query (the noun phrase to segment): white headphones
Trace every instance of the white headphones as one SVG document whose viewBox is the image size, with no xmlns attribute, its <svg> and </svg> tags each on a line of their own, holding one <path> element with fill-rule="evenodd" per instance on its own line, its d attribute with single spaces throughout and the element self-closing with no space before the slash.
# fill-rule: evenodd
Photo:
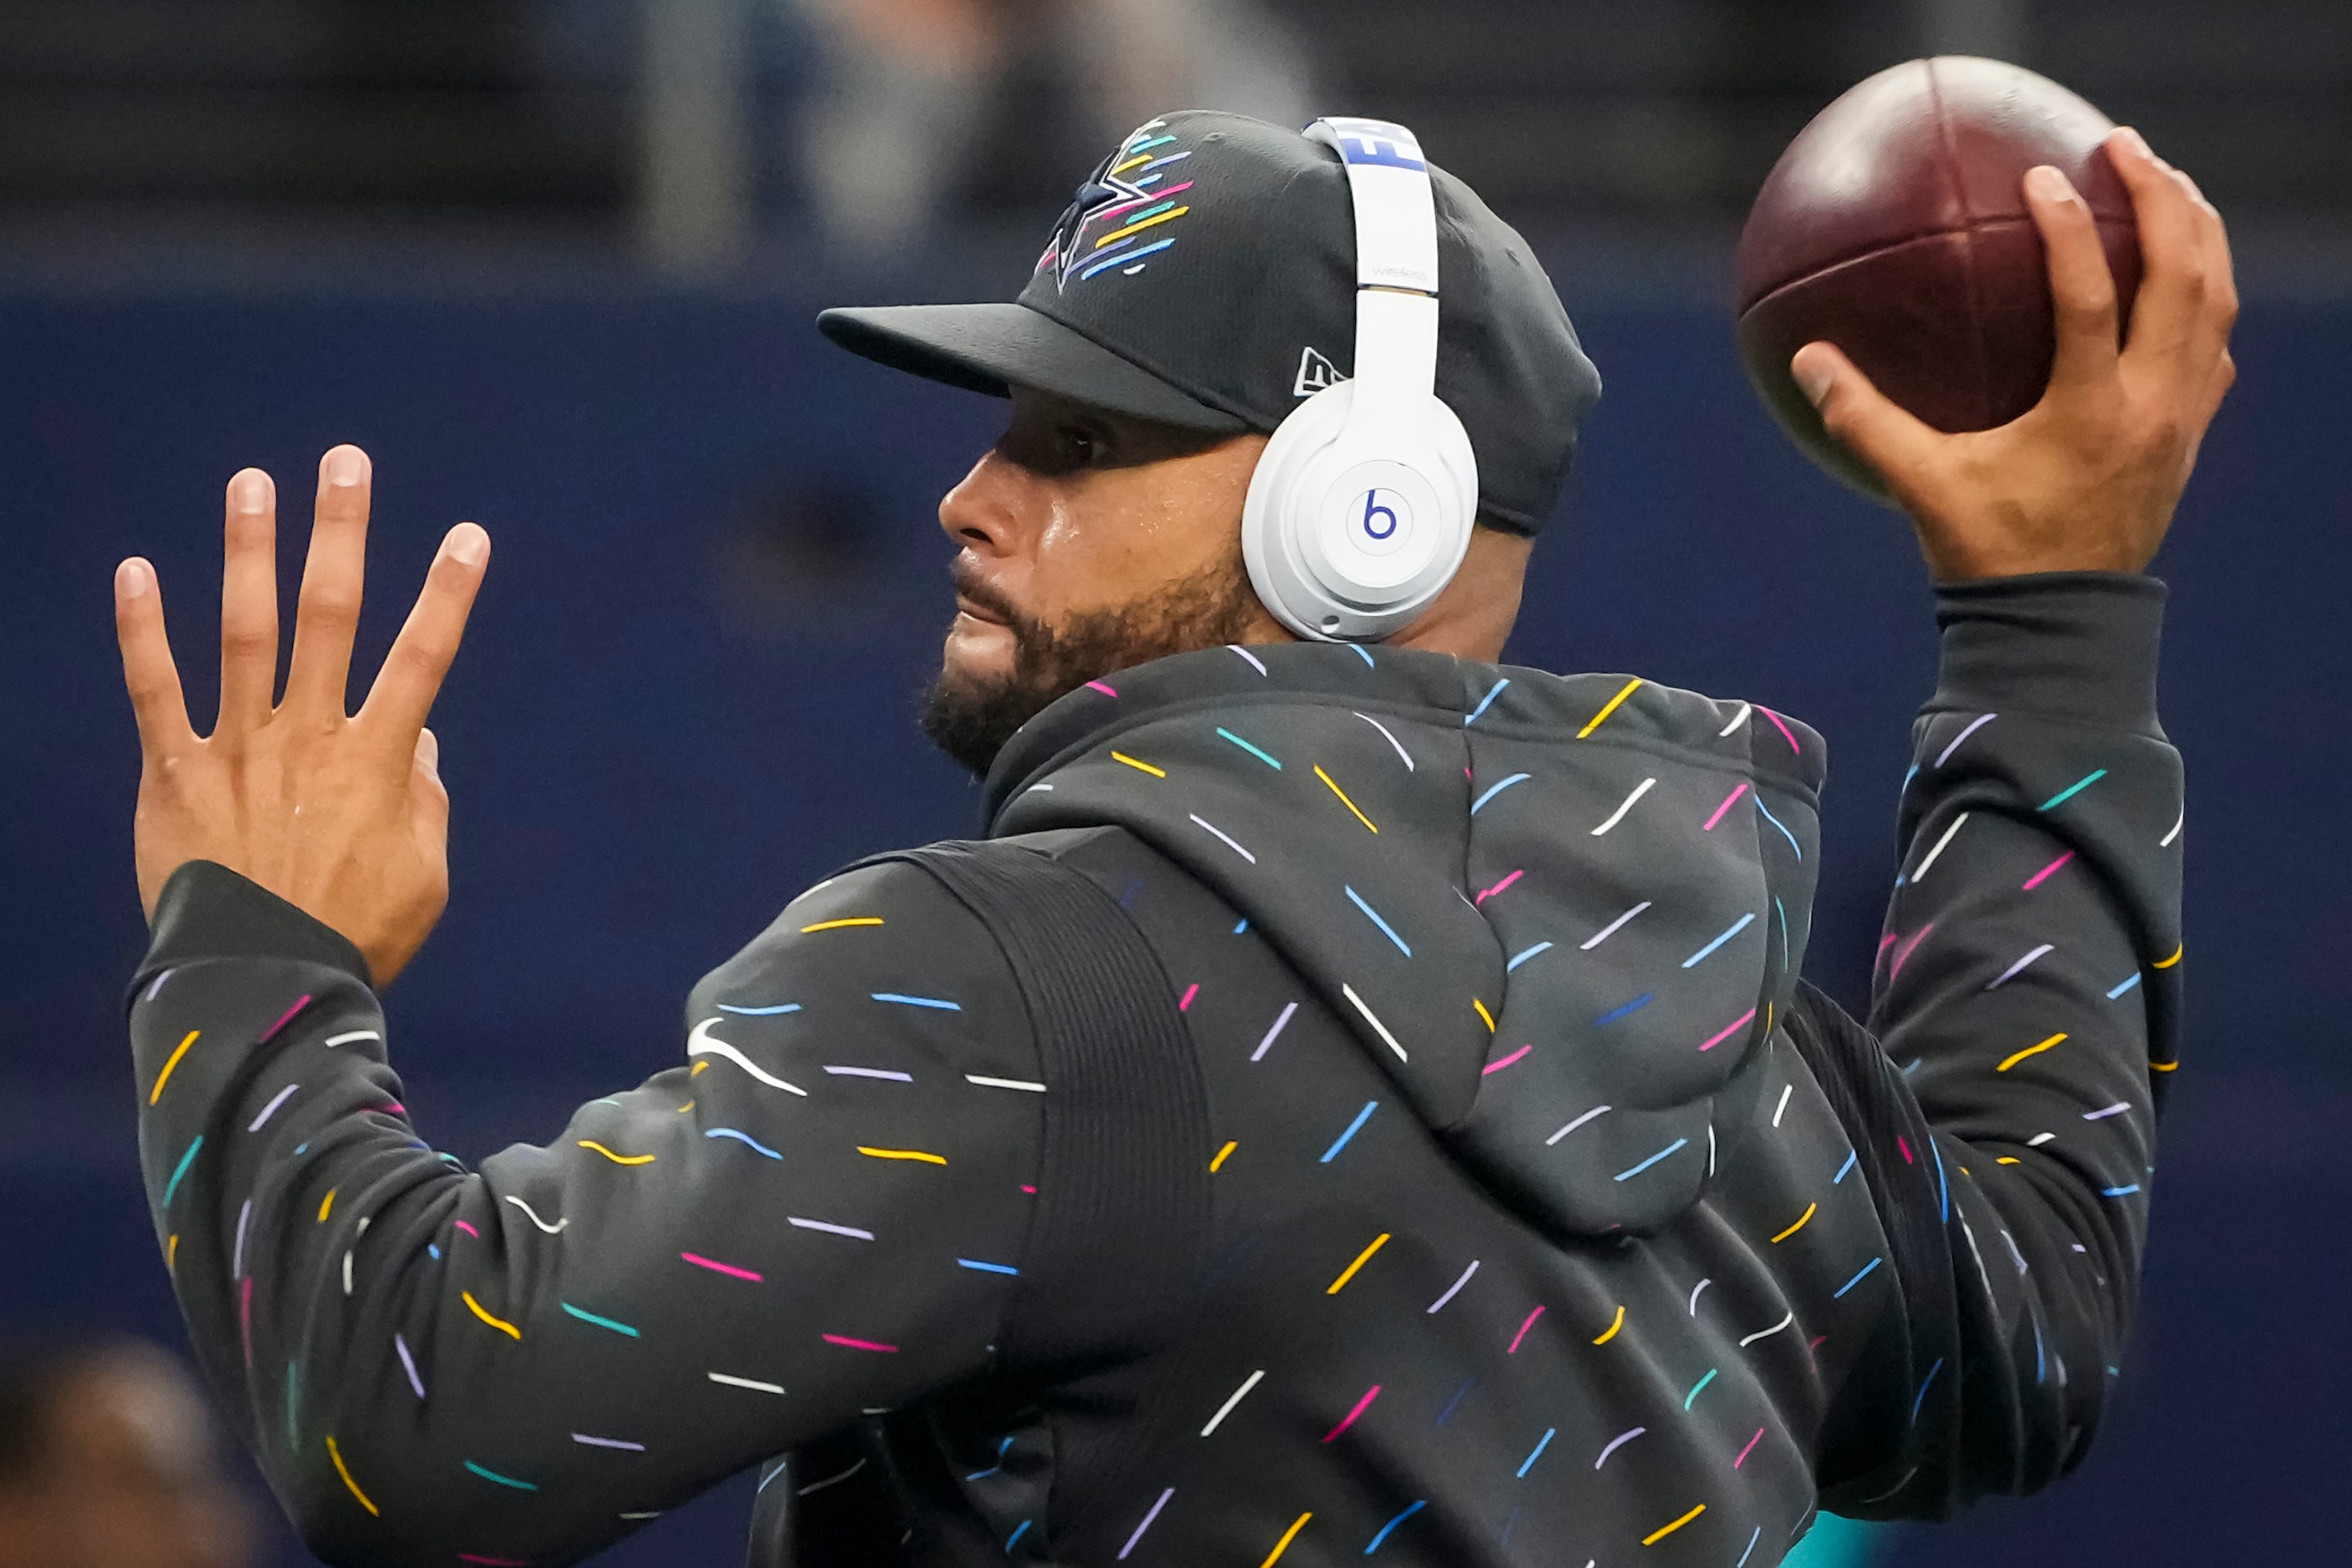
<svg viewBox="0 0 2352 1568">
<path fill-rule="evenodd" d="M 1277 426 L 1254 472 L 1241 524 L 1244 556 L 1253 585 L 1270 611 L 1297 635 L 1317 641 L 1381 641 L 1411 623 L 1453 578 L 1466 552 L 1479 494 L 1475 458 L 1460 418 L 1433 393 L 1439 313 L 1436 224 L 1432 184 L 1417 140 L 1408 129 L 1384 121 L 1330 117 L 1307 127 L 1305 135 L 1340 153 L 1351 193 L 1358 268 L 1354 375 L 1309 396 Z"/>
</svg>

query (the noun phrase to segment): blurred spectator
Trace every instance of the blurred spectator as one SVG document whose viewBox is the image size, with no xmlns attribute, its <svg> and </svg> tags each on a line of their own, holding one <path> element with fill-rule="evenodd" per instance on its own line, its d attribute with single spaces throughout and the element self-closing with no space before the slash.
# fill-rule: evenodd
<svg viewBox="0 0 2352 1568">
<path fill-rule="evenodd" d="M 151 1343 L 126 1338 L 74 1337 L 0 1349 L 0 1568 L 239 1568 L 249 1561 L 251 1532 L 244 1504 L 220 1473 L 203 1404 L 190 1378 L 173 1357 Z"/>
<path fill-rule="evenodd" d="M 962 194 L 977 184 L 997 206 L 1058 203 L 1067 192 L 1026 189 L 1026 184 L 1100 151 L 1138 121 L 1176 107 L 1221 108 L 1294 124 L 1311 117 L 1305 57 L 1294 41 L 1254 0 L 784 0 L 809 25 L 818 58 L 800 131 L 803 176 L 813 209 L 830 239 L 857 252 L 877 255 L 902 247 L 934 229 L 942 209 L 971 205 Z"/>
<path fill-rule="evenodd" d="M 786 0 L 805 13 L 821 58 L 801 127 L 803 175 L 813 208 L 832 240 L 857 251 L 880 254 L 922 233 L 942 194 L 956 185 L 971 163 L 971 146 L 985 116 L 989 84 L 1010 52 L 1012 31 L 1031 6 L 1021 0 Z"/>
<path fill-rule="evenodd" d="M 1323 112 L 1342 112 L 1340 107 L 1314 102 L 1310 61 L 1297 37 L 1255 0 L 1084 0 L 1062 8 L 1066 37 L 1082 69 L 1091 151 L 1154 115 L 1177 107 L 1227 110 L 1300 128 Z"/>
</svg>

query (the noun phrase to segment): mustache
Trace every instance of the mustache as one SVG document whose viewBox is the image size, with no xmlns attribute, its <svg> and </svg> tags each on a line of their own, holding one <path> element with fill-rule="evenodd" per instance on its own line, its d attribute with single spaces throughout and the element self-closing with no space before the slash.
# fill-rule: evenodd
<svg viewBox="0 0 2352 1568">
<path fill-rule="evenodd" d="M 977 606 L 1001 618 L 1017 631 L 1030 629 L 1034 624 L 1030 617 L 1024 616 L 1003 591 L 984 580 L 979 568 L 968 556 L 959 555 L 950 568 L 951 582 L 956 593 Z"/>
</svg>

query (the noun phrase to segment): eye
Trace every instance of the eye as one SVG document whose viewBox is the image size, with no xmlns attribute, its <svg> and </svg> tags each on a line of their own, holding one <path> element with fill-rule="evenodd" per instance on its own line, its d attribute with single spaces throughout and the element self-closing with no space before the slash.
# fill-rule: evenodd
<svg viewBox="0 0 2352 1568">
<path fill-rule="evenodd" d="M 1097 432 L 1085 426 L 1072 424 L 1060 426 L 1056 433 L 1056 455 L 1059 468 L 1066 472 L 1096 466 L 1103 457 L 1106 445 Z"/>
</svg>

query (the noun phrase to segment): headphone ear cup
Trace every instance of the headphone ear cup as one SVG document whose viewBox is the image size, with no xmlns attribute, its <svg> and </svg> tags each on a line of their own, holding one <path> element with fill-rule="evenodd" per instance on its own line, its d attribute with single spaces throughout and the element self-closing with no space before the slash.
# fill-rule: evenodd
<svg viewBox="0 0 2352 1568">
<path fill-rule="evenodd" d="M 1419 416 L 1407 421 L 1385 419 L 1369 432 L 1353 425 L 1354 384 L 1341 382 L 1299 405 L 1273 434 L 1252 477 L 1243 519 L 1244 552 L 1254 586 L 1269 611 L 1294 632 L 1311 640 L 1378 641 L 1406 626 L 1451 580 L 1465 552 L 1478 498 L 1475 456 L 1458 417 L 1433 395 Z"/>
<path fill-rule="evenodd" d="M 1427 400 L 1428 413 L 1423 426 L 1428 438 L 1428 457 L 1419 465 L 1430 477 L 1444 503 L 1444 522 L 1460 539 L 1446 576 L 1448 582 L 1458 566 L 1475 521 L 1479 492 L 1475 455 L 1465 426 L 1451 406 L 1433 393 Z"/>
<path fill-rule="evenodd" d="M 1244 502 L 1242 530 L 1244 561 L 1255 590 L 1268 610 L 1294 633 L 1312 640 L 1330 640 L 1338 631 L 1337 612 L 1315 588 L 1299 549 L 1297 521 L 1307 488 L 1305 471 L 1341 437 L 1352 406 L 1351 384 L 1338 381 L 1295 407 L 1272 434 L 1254 470 Z"/>
</svg>

